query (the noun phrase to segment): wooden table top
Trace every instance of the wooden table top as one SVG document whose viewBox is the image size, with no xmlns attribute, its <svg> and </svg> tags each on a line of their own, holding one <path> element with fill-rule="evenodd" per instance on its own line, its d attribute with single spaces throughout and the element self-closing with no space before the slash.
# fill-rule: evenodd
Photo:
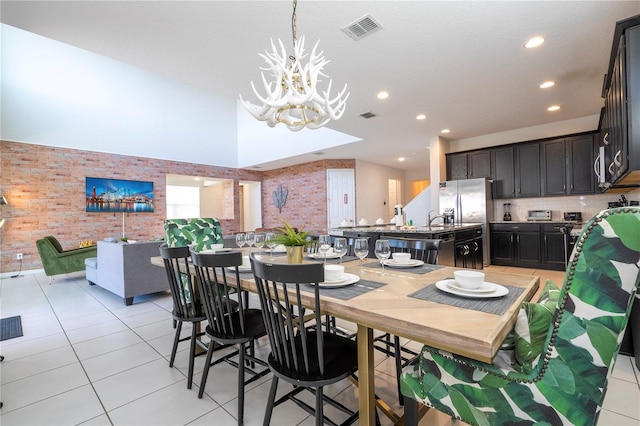
<svg viewBox="0 0 640 426">
<path fill-rule="evenodd" d="M 486 272 L 486 281 L 498 284 L 525 288 L 503 315 L 499 315 L 418 299 L 408 295 L 438 281 L 453 277 L 453 271 L 460 268 L 447 267 L 423 274 L 414 274 L 398 269 L 385 268 L 386 276 L 379 276 L 380 269 L 365 268 L 366 274 L 359 274 L 359 261 L 344 262 L 345 272 L 360 275 L 363 280 L 378 281 L 386 285 L 348 300 L 336 299 L 323 294 L 321 301 L 323 313 L 377 330 L 387 332 L 434 347 L 481 361 L 490 363 L 514 324 L 521 302 L 530 299 L 538 289 L 539 278 L 535 276 L 493 272 Z M 242 278 L 243 288 L 253 292 L 257 291 L 254 279 Z M 265 254 L 262 261 L 286 262 L 286 258 L 272 258 Z M 163 266 L 162 257 L 155 257 L 150 260 L 154 265 Z M 375 261 L 366 258 L 365 262 Z"/>
</svg>

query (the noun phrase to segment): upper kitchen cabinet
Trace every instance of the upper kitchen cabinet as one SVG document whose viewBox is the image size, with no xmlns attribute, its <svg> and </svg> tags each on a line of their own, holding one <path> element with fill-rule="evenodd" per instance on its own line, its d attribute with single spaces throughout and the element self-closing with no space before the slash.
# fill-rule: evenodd
<svg viewBox="0 0 640 426">
<path fill-rule="evenodd" d="M 542 196 L 581 194 L 593 194 L 595 189 L 595 177 L 592 167 L 594 160 L 594 133 L 541 142 L 541 162 Z"/>
<path fill-rule="evenodd" d="M 480 150 L 471 152 L 448 154 L 446 156 L 447 180 L 454 180 L 491 177 L 491 158 L 489 150 Z"/>
<path fill-rule="evenodd" d="M 515 197 L 515 189 L 514 150 L 513 146 L 508 146 L 506 147 L 491 149 L 491 157 L 492 171 L 491 175 L 493 180 L 492 189 L 494 198 L 511 198 Z"/>
<path fill-rule="evenodd" d="M 596 165 L 603 165 L 599 170 L 599 186 L 604 190 L 611 188 L 633 188 L 640 185 L 640 122 L 638 118 L 640 114 L 640 15 L 618 22 L 615 30 L 611 56 L 603 90 L 604 108 L 602 113 L 600 149 Z"/>
<path fill-rule="evenodd" d="M 541 193 L 540 164 L 540 143 L 526 143 L 515 145 L 515 192 L 516 197 L 539 197 Z"/>
</svg>

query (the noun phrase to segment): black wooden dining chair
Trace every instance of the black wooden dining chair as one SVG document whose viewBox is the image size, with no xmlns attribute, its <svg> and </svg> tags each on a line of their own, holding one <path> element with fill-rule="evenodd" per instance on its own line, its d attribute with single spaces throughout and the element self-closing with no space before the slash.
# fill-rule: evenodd
<svg viewBox="0 0 640 426">
<path fill-rule="evenodd" d="M 255 340 L 266 335 L 266 331 L 261 310 L 249 307 L 238 271 L 238 267 L 242 264 L 242 252 L 238 251 L 215 253 L 197 253 L 192 251 L 191 256 L 196 274 L 199 293 L 204 306 L 208 323 L 204 331 L 211 341 L 207 352 L 206 361 L 202 376 L 198 397 L 202 399 L 210 367 L 224 361 L 238 368 L 238 425 L 244 424 L 244 386 L 269 373 L 268 367 L 258 372 L 246 366 L 247 361 L 252 366 L 258 364 L 267 367 L 267 362 L 255 357 L 254 348 Z M 238 345 L 238 362 L 233 361 L 233 357 L 228 355 L 211 363 L 212 355 L 215 350 L 213 341 L 222 345 Z M 234 293 L 238 294 L 237 301 L 233 301 L 230 297 Z M 251 377 L 245 381 L 245 372 L 250 373 Z M 228 278 L 233 280 L 233 287 Z"/>
<path fill-rule="evenodd" d="M 284 264 L 273 264 L 260 261 L 252 254 L 251 261 L 271 349 L 268 359 L 269 368 L 273 373 L 273 377 L 263 424 L 269 426 L 274 407 L 287 400 L 291 400 L 310 414 L 315 415 L 315 424 L 319 426 L 325 423 L 336 424 L 324 416 L 323 406 L 324 402 L 347 414 L 348 418 L 341 424 L 352 424 L 357 418 L 359 414 L 323 394 L 323 388 L 353 375 L 357 369 L 357 346 L 354 340 L 322 330 L 321 326 L 309 326 L 308 313 L 312 313 L 315 324 L 321 324 L 322 317 L 320 306 L 319 283 L 324 280 L 323 263 Z M 276 392 L 280 378 L 292 384 L 295 389 L 276 400 Z M 302 390 L 311 390 L 315 395 L 315 408 L 310 406 L 297 396 Z M 303 296 L 312 297 L 311 308 L 303 306 Z M 300 318 L 305 318 L 305 323 L 301 324 Z M 308 282 L 311 287 L 305 286 Z"/>
<path fill-rule="evenodd" d="M 191 389 L 192 385 L 194 365 L 197 345 L 202 346 L 203 352 L 208 348 L 198 338 L 205 333 L 199 332 L 197 325 L 206 319 L 202 304 L 198 301 L 193 278 L 189 271 L 188 261 L 190 254 L 188 247 L 168 247 L 166 243 L 159 246 L 160 255 L 163 259 L 173 301 L 173 309 L 172 314 L 175 326 L 175 335 L 169 366 L 173 367 L 179 342 L 190 341 L 188 376 L 187 381 L 187 388 Z M 182 325 L 186 322 L 191 323 L 192 331 L 189 337 L 181 338 Z"/>
<path fill-rule="evenodd" d="M 437 239 L 416 239 L 395 237 L 391 238 L 387 237 L 380 237 L 388 240 L 392 253 L 399 252 L 410 253 L 412 259 L 421 260 L 428 264 L 437 264 L 439 250 L 441 240 Z M 419 353 L 401 345 L 399 336 L 392 336 L 388 333 L 384 333 L 374 339 L 374 348 L 379 351 L 384 353 L 388 356 L 393 356 L 395 360 L 396 375 L 398 390 L 398 398 L 401 406 L 404 402 L 404 398 L 400 390 L 400 378 L 403 368 L 412 363 Z"/>
</svg>

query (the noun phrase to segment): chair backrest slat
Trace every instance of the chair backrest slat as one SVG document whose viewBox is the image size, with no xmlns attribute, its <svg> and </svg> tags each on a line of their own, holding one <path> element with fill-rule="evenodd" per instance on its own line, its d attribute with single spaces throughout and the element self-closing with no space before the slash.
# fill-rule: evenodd
<svg viewBox="0 0 640 426">
<path fill-rule="evenodd" d="M 277 364 L 290 371 L 308 375 L 314 368 L 318 368 L 320 374 L 324 374 L 324 343 L 321 328 L 321 315 L 318 283 L 324 281 L 324 269 L 322 263 L 294 264 L 274 264 L 258 260 L 251 254 L 251 261 L 271 349 L 272 357 Z M 309 318 L 304 314 L 309 310 L 313 311 L 313 322 L 308 324 Z M 305 306 L 304 298 L 314 298 L 310 308 Z M 305 285 L 312 285 L 313 291 Z"/>
<path fill-rule="evenodd" d="M 413 259 L 421 260 L 429 264 L 437 264 L 438 255 L 440 246 L 440 239 L 418 239 L 395 237 L 380 237 L 388 240 L 392 252 L 405 252 L 410 253 Z"/>
<path fill-rule="evenodd" d="M 242 253 L 237 251 L 218 253 L 198 253 L 191 250 L 191 258 L 194 266 L 200 297 L 204 306 L 209 325 L 214 332 L 221 336 L 236 336 L 245 334 L 244 314 L 247 308 L 243 297 L 237 297 L 237 305 L 239 324 L 235 324 L 229 314 L 236 310 L 229 295 L 236 292 L 242 295 L 243 289 L 238 270 L 238 266 L 242 265 Z M 235 287 L 230 284 L 227 277 L 227 273 L 235 275 Z M 231 268 L 233 272 L 227 272 L 225 268 Z"/>
<path fill-rule="evenodd" d="M 197 307 L 194 300 L 196 292 L 193 278 L 189 272 L 188 259 L 190 255 L 188 247 L 169 247 L 165 244 L 161 244 L 159 248 L 160 254 L 163 259 L 171 293 L 174 305 L 174 312 L 177 317 L 186 318 L 193 316 L 197 314 Z"/>
</svg>

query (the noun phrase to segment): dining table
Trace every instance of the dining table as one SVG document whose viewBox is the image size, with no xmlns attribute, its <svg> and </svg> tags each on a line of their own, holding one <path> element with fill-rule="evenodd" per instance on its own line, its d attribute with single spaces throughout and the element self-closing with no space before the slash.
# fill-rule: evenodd
<svg viewBox="0 0 640 426">
<path fill-rule="evenodd" d="M 383 269 L 379 261 L 368 258 L 362 263 L 352 258 L 345 258 L 342 264 L 349 279 L 333 284 L 321 285 L 320 292 L 322 314 L 332 316 L 355 324 L 357 329 L 359 408 L 359 423 L 365 425 L 374 425 L 376 404 L 374 366 L 374 330 L 388 333 L 439 349 L 490 364 L 514 325 L 521 302 L 531 299 L 538 289 L 540 280 L 537 276 L 501 272 L 485 271 L 485 282 L 496 287 L 496 292 L 463 293 L 448 285 L 453 280 L 455 267 L 425 264 L 412 267 L 391 264 Z M 264 262 L 287 263 L 286 256 L 255 251 L 256 258 Z M 243 289 L 252 292 L 258 292 L 253 276 L 249 270 L 240 274 Z M 307 300 L 302 302 L 313 306 L 313 286 L 309 284 Z M 151 263 L 163 267 L 162 257 L 151 257 Z M 303 262 L 323 261 L 306 257 Z M 401 417 L 394 417 L 394 422 L 401 422 Z M 338 263 L 338 259 L 328 259 L 333 263 Z"/>
</svg>

